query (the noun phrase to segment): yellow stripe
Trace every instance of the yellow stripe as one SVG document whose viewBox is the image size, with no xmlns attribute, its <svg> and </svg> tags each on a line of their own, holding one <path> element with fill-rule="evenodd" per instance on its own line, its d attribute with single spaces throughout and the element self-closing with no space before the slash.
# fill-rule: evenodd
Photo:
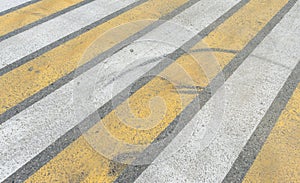
<svg viewBox="0 0 300 183">
<path fill-rule="evenodd" d="M 5 74 L 0 77 L 0 87 L 4 92 L 0 92 L 0 114 L 1 114 L 27 98 L 31 96 L 58 79 L 71 72 L 79 66 L 85 63 L 95 56 L 102 52 L 107 50 L 135 33 L 136 33 L 168 13 L 187 2 L 189 0 L 169 0 L 165 1 L 157 0 L 150 0 L 102 24 L 74 39 L 50 51 L 15 69 Z M 101 47 L 97 47 L 88 50 L 95 50 L 86 54 L 84 53 L 95 40 L 101 43 Z M 101 36 L 106 32 L 121 25 L 132 22 L 135 22 L 114 30 L 105 36 Z M 138 23 L 135 21 L 141 21 Z"/>
<path fill-rule="evenodd" d="M 84 0 L 44 0 L 33 4 L 17 10 L 7 14 L 0 16 L 1 27 L 0 32 L 0 36 L 2 36 L 8 33 L 27 25 L 57 12 L 83 1 Z"/>
<path fill-rule="evenodd" d="M 300 165 L 299 167 L 300 159 L 300 85 L 299 83 L 292 96 L 289 101 L 286 107 L 281 114 L 277 122 L 266 141 L 253 164 L 245 177 L 243 182 L 299 182 L 300 178 Z"/>
<path fill-rule="evenodd" d="M 224 66 L 217 67 L 219 62 L 225 65 L 230 61 L 226 58 L 232 58 L 235 54 L 221 53 L 216 54 L 205 52 L 199 52 L 182 56 L 164 70 L 157 76 L 126 100 L 78 139 L 69 146 L 39 170 L 26 181 L 31 182 L 38 182 L 42 181 L 49 182 L 67 182 L 72 181 L 95 182 L 111 182 L 117 178 L 125 167 L 125 165 L 110 160 L 115 160 L 125 154 L 134 154 L 138 152 L 142 152 L 185 108 L 197 95 L 201 87 L 207 86 L 209 82 Z M 205 42 L 212 46 L 217 45 L 225 49 L 242 49 L 285 4 L 288 0 L 277 1 L 279 0 L 253 0 L 246 5 L 205 38 Z M 200 42 L 192 48 L 192 50 L 200 48 L 206 48 L 205 44 Z M 134 160 L 129 158 L 122 161 L 122 163 L 129 163 Z M 216 35 L 224 35 L 223 39 L 215 39 Z M 216 65 L 210 63 L 214 63 L 216 58 L 218 59 Z M 240 29 L 244 31 L 235 31 Z"/>
</svg>

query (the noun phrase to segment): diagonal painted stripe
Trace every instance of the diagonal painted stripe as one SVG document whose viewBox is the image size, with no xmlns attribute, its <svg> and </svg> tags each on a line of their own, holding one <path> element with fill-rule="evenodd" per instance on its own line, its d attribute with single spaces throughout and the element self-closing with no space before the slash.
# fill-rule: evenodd
<svg viewBox="0 0 300 183">
<path fill-rule="evenodd" d="M 77 83 L 86 83 L 92 86 L 93 81 L 88 79 L 108 64 L 112 64 L 104 70 L 108 71 L 101 74 L 95 82 L 102 86 L 107 84 L 100 79 L 104 77 L 109 80 L 114 78 L 115 73 L 119 73 L 135 61 L 145 57 L 146 55 L 153 56 L 160 54 L 164 55 L 173 51 L 189 39 L 193 37 L 195 33 L 182 28 L 175 27 L 173 32 L 169 32 L 171 23 L 160 25 L 157 29 L 137 41 L 137 43 L 149 40 L 161 40 L 177 47 L 168 47 L 157 44 L 144 44 L 130 45 L 116 54 L 111 58 L 106 60 L 56 91 L 9 120 L 8 123 L 2 124 L 2 129 L 0 135 L 9 146 L 1 143 L 1 148 L 6 150 L 2 153 L 9 152 L 6 157 L 1 158 L 4 172 L 9 175 L 35 156 L 37 157 L 31 161 L 22 168 L 8 180 L 23 180 L 35 170 L 51 159 L 60 149 L 54 144 L 37 156 L 36 155 L 77 124 L 98 108 L 110 100 L 112 96 L 109 92 L 112 85 L 105 86 L 104 91 L 100 91 L 95 95 L 104 97 L 98 99 L 95 106 L 88 100 L 83 100 L 81 105 L 84 112 L 74 116 L 75 110 L 72 98 L 74 87 Z M 214 21 L 238 1 L 227 1 L 226 3 L 221 0 L 216 1 L 213 3 L 209 0 L 204 0 L 197 3 L 174 18 L 170 21 L 183 27 L 189 28 L 191 23 L 197 31 L 201 30 Z M 71 133 L 70 138 L 64 137 L 60 139 L 58 146 L 62 148 L 71 143 L 76 134 Z M 210 26 L 202 34 L 206 34 L 224 21 L 227 17 L 225 16 Z M 128 78 L 123 86 L 114 92 L 118 93 L 131 83 L 137 78 Z M 139 76 L 154 66 L 149 64 Z M 130 50 L 135 50 L 134 52 L 142 54 L 129 54 Z M 190 22 L 183 21 L 187 19 L 193 20 Z M 200 18 L 193 19 L 195 15 Z M 36 123 L 31 123 L 33 118 Z M 59 111 L 64 111 L 64 113 L 58 112 Z M 17 161 L 10 161 L 14 159 Z M 9 132 L 14 131 L 14 133 Z"/>
<path fill-rule="evenodd" d="M 297 86 L 299 80 L 300 62 L 298 64 L 281 89 L 270 107 L 258 125 L 241 152 L 228 173 L 225 178 L 223 182 L 241 182 L 249 169 L 266 140 L 268 136 L 285 106 L 288 102 L 292 93 Z M 300 25 L 296 23 L 296 22 L 300 15 L 296 10 L 300 8 L 300 3 L 297 3 L 291 13 L 288 14 L 289 21 L 281 22 L 283 23 L 273 34 L 275 35 L 272 37 L 277 39 L 280 37 L 283 41 L 279 42 L 274 46 L 275 43 L 272 43 L 271 47 L 272 47 L 271 51 L 264 51 L 267 53 L 263 53 L 272 58 L 266 61 L 273 62 L 272 60 L 278 60 L 279 57 L 282 62 L 276 62 L 276 64 L 286 67 L 285 65 L 286 59 L 291 59 L 286 57 L 287 55 L 293 59 L 299 59 L 299 53 L 295 50 L 297 50 L 297 46 L 296 42 L 300 40 L 295 40 L 295 37 L 300 37 L 300 32 L 296 31 L 295 27 L 299 27 Z M 292 25 L 293 29 L 289 29 Z M 274 53 L 276 49 L 277 54 Z"/>
<path fill-rule="evenodd" d="M 253 140 L 261 129 L 257 129 L 262 128 L 267 135 L 273 126 L 274 123 L 276 123 L 266 141 L 264 143 L 265 138 L 259 137 L 261 138 L 254 143 L 261 142 L 262 148 L 259 153 L 243 181 L 244 182 L 296 182 L 300 180 L 300 168 L 298 164 L 300 161 L 300 150 L 299 148 L 300 130 L 300 61 L 277 96 L 275 100 L 263 119 L 246 145 L 245 150 L 251 147 L 260 150 L 254 146 Z M 277 122 L 276 121 L 276 117 L 281 113 L 281 114 Z M 283 106 L 288 102 L 285 108 Z M 249 164 L 254 161 L 249 161 Z M 278 102 L 283 100 L 285 102 Z M 283 108 L 285 109 L 278 109 L 279 108 Z M 295 89 L 293 93 L 291 92 Z"/>
<path fill-rule="evenodd" d="M 294 70 L 289 77 L 285 84 L 281 89 L 263 118 L 262 119 L 241 152 L 223 181 L 224 182 L 241 182 L 254 161 L 257 155 L 260 151 L 273 127 L 277 120 L 280 114 L 289 100 L 291 95 L 293 91 L 297 86 L 297 82 L 299 82 L 300 64 L 298 63 Z M 284 163 L 288 163 L 290 161 L 286 159 Z M 264 170 L 268 169 L 273 170 L 274 169 L 269 167 Z M 257 177 L 262 178 L 258 175 L 262 174 L 256 174 Z M 287 141 L 286 144 L 290 144 Z M 263 157 L 259 158 L 263 160 Z M 276 176 L 272 177 L 275 178 Z"/>
<path fill-rule="evenodd" d="M 7 0 L 3 0 L 1 1 L 0 12 L 0 16 L 1 16 L 14 11 L 27 6 L 35 3 L 41 0 L 13 0 L 15 1 Z"/>
<path fill-rule="evenodd" d="M 12 31 L 22 27 L 40 19 L 50 15 L 58 11 L 62 10 L 66 8 L 82 1 L 83 0 L 62 1 L 58 2 L 54 0 L 44 0 L 46 1 L 41 1 L 25 7 L 0 17 L 1 27 L 0 33 L 0 37 Z"/>
<path fill-rule="evenodd" d="M 85 50 L 94 39 L 102 33 L 119 24 L 118 20 L 121 20 L 127 14 L 122 14 L 119 18 L 115 19 L 111 22 L 104 23 L 96 28 L 79 37 L 67 42 L 68 47 L 60 46 L 31 61 L 0 77 L 0 85 L 3 85 L 11 93 L 2 93 L 2 108 L 0 118 L 0 124 L 46 96 L 71 80 L 84 72 L 122 48 L 151 30 L 163 23 L 163 21 L 153 22 L 153 20 L 144 21 L 144 25 L 134 25 L 135 29 L 129 28 L 126 33 L 119 34 L 118 38 L 104 45 L 95 53 L 88 58 L 80 59 Z M 161 17 L 162 20 L 168 20 L 194 4 L 199 0 L 194 0 L 187 2 L 179 8 Z M 133 21 L 135 19 L 138 21 L 146 17 L 136 17 L 132 19 L 128 16 L 125 20 Z M 101 54 L 96 58 L 89 62 L 89 59 L 98 54 Z M 69 58 L 64 57 L 67 53 L 73 56 Z M 55 61 L 51 61 L 47 58 L 55 57 Z M 169 11 L 170 5 L 165 5 L 168 7 L 165 11 Z M 24 79 L 23 82 L 15 82 L 20 79 Z M 74 46 L 78 49 L 74 50 L 70 45 Z M 35 67 L 38 72 L 32 72 Z M 151 13 L 150 12 L 149 16 L 157 16 Z M 23 73 L 22 78 L 20 77 L 20 73 Z M 41 77 L 47 77 L 47 81 L 43 78 Z M 139 13 L 138 8 L 135 12 Z M 31 82 L 34 78 L 35 83 Z M 176 2 L 173 2 L 175 7 Z M 51 69 L 45 69 L 45 67 L 49 68 Z M 140 32 L 134 32 L 140 30 Z M 82 46 L 77 46 L 79 44 Z"/>
<path fill-rule="evenodd" d="M 237 59 L 232 61 L 239 65 L 240 60 L 247 57 L 257 44 L 265 38 L 265 39 L 252 54 L 254 54 L 267 59 L 260 59 L 251 55 L 247 58 L 237 70 L 225 70 L 224 75 L 228 79 L 225 83 L 209 100 L 190 122 L 137 180 L 137 182 L 221 182 L 230 168 L 234 160 L 253 131 L 253 130 L 268 108 L 298 61 L 293 56 L 299 57 L 299 53 L 295 53 L 290 50 L 294 50 L 296 45 L 295 40 L 287 42 L 290 35 L 298 34 L 296 19 L 290 19 L 291 15 L 296 14 L 297 8 L 295 7 L 273 31 L 269 36 L 265 37 L 297 1 L 290 1 L 247 46 L 236 58 Z M 215 134 L 215 138 L 209 142 L 209 146 L 203 149 L 203 134 L 203 128 L 207 127 L 205 132 Z M 218 114 L 223 115 L 222 119 L 217 129 L 211 126 L 212 120 L 211 116 Z M 187 111 L 183 114 L 182 118 L 188 117 L 192 114 Z M 293 24 L 293 20 L 296 24 L 292 30 L 287 25 Z M 169 153 L 173 153 L 171 157 L 167 157 Z M 287 39 L 277 39 L 281 36 Z M 270 50 L 270 46 L 276 47 Z M 285 67 L 280 66 L 283 62 Z M 277 48 L 281 52 L 276 52 Z"/>
<path fill-rule="evenodd" d="M 66 76 L 62 80 L 66 83 L 75 77 L 73 76 L 75 68 L 78 74 L 78 68 L 87 64 L 93 57 L 110 49 L 115 46 L 120 46 L 119 43 L 150 25 L 155 21 L 171 12 L 173 9 L 177 8 L 187 2 L 186 0 L 179 0 L 168 3 L 155 0 L 150 0 L 112 19 L 73 39 L 34 59 L 11 71 L 5 74 L 0 77 L 0 88 L 6 88 L 6 92 L 1 93 L 0 121 L 3 122 L 41 98 L 43 92 L 40 92 L 43 88 L 48 87 L 44 92 L 51 93 L 54 83 L 60 78 Z M 82 57 L 86 50 L 96 39 L 107 31 L 123 24 L 129 23 L 135 21 L 143 21 L 145 22 L 138 24 L 133 24 L 118 34 L 118 37 L 114 37 L 111 41 L 106 41 L 107 37 L 103 37 L 103 43 L 101 49 L 85 58 Z M 27 98 L 34 96 L 36 97 L 34 100 L 30 99 L 20 105 L 19 103 L 23 101 Z M 59 87 L 64 84 L 60 82 L 60 86 L 54 86 Z M 143 14 L 139 13 L 141 12 L 146 12 Z"/>
<path fill-rule="evenodd" d="M 100 150 L 108 150 L 115 142 L 110 140 L 110 135 L 106 136 L 107 130 L 116 138 L 128 144 L 133 144 L 140 145 L 137 149 L 133 149 L 117 144 L 118 148 L 109 154 L 109 159 L 127 153 L 137 153 L 142 150 L 153 141 L 160 132 L 167 127 L 180 112 L 191 102 L 198 96 L 198 92 L 192 93 L 188 95 L 173 92 L 172 88 L 176 85 L 202 86 L 203 87 L 207 86 L 207 77 L 201 69 L 195 73 L 194 70 L 199 63 L 189 56 L 182 56 L 160 73 L 162 78 L 158 77 L 154 77 L 145 85 L 131 95 L 129 99 L 125 101 L 101 120 L 101 123 L 97 123 L 82 136 L 80 137 L 32 176 L 28 181 L 38 181 L 44 178 L 49 178 L 49 181 L 62 178 L 62 180 L 69 177 L 73 180 L 80 180 L 91 181 L 95 180 L 110 181 L 116 178 L 125 167 L 121 164 L 115 163 L 112 168 L 109 160 L 101 156 L 95 149 Z M 208 35 L 207 39 L 203 39 L 210 44 L 219 44 L 220 47 L 226 46 L 226 42 L 219 43 L 209 40 L 211 34 L 213 39 L 221 32 L 231 32 L 227 29 L 238 30 L 238 27 L 245 24 L 238 24 L 234 27 L 232 22 L 236 22 L 239 17 L 242 20 L 250 21 L 249 25 L 249 30 L 239 34 L 233 31 L 229 36 L 233 41 L 236 35 L 238 38 L 234 45 L 237 48 L 245 46 L 256 34 L 285 4 L 284 1 L 276 7 L 271 8 L 264 2 L 254 2 L 250 3 L 226 21 L 214 32 Z M 135 117 L 145 119 L 149 114 L 148 108 L 142 104 L 148 104 L 152 97 L 159 96 L 163 98 L 167 106 L 161 105 L 158 101 L 154 102 L 156 109 L 154 110 L 163 111 L 166 106 L 166 113 L 162 119 L 156 119 L 155 115 L 146 120 L 146 125 L 152 122 L 159 123 L 149 130 L 137 130 L 136 128 L 130 128 L 121 122 L 135 122 Z M 256 24 L 252 25 L 251 18 L 243 16 L 246 12 L 254 12 L 254 8 L 256 12 L 252 14 L 253 20 Z M 128 107 L 126 101 L 130 104 L 131 111 L 135 116 L 127 116 L 128 113 L 124 113 Z M 227 60 L 218 55 L 223 60 L 218 60 L 223 68 L 231 59 Z M 96 164 L 87 163 L 87 157 L 94 157 L 97 159 Z M 193 82 L 189 82 L 185 77 L 186 72 L 190 76 Z M 210 70 L 211 77 L 217 76 L 215 70 Z M 202 44 L 196 44 L 192 49 L 198 49 L 202 47 Z M 203 54 L 195 53 L 194 57 L 206 57 Z M 261 19 L 257 23 L 256 18 L 257 14 L 261 14 Z M 44 177 L 45 173 L 51 171 L 49 176 Z M 142 124 L 137 119 L 136 124 Z M 179 64 L 180 68 L 176 68 Z M 196 81 L 196 85 L 192 84 Z M 245 37 L 240 37 L 244 34 Z M 83 167 L 80 172 L 80 167 Z M 124 118 L 122 121 L 120 117 Z M 257 8 L 258 4 L 260 8 Z"/>
<path fill-rule="evenodd" d="M 68 12 L 86 4 L 95 0 L 83 0 L 61 1 L 57 2 L 54 0 L 45 0 L 47 1 L 42 1 L 20 9 L 0 17 L 0 21 L 2 27 L 0 31 L 0 42 L 27 30 L 35 26 L 50 20 L 58 16 Z"/>
<path fill-rule="evenodd" d="M 160 73 L 160 76 L 149 76 L 153 79 L 133 93 L 130 97 L 120 104 L 105 116 L 97 119 L 97 112 L 94 114 L 92 123 L 96 123 L 92 128 L 87 130 L 84 134 L 77 139 L 40 169 L 27 180 L 29 182 L 38 182 L 42 180 L 50 181 L 54 180 L 65 181 L 77 181 L 92 182 L 96 181 L 105 182 L 111 182 L 115 180 L 125 168 L 125 165 L 111 160 L 126 154 L 139 153 L 148 146 L 163 129 L 167 127 L 176 116 L 197 94 L 197 92 L 191 95 L 187 95 L 176 92 L 176 85 L 189 86 L 207 85 L 207 79 L 204 72 L 200 67 L 195 73 L 193 69 L 198 67 L 200 63 L 191 56 L 187 55 L 178 58 L 175 63 L 170 65 Z M 164 105 L 161 104 L 159 100 L 151 101 L 155 97 L 163 98 Z M 112 139 L 118 139 L 126 144 L 120 144 Z M 198 56 L 196 52 L 194 57 L 207 57 L 207 54 Z M 142 129 L 136 128 L 136 125 L 144 125 Z M 133 160 L 125 158 L 125 162 L 129 163 Z M 128 147 L 129 144 L 138 146 L 136 148 Z M 198 48 L 203 45 L 198 43 L 194 48 Z M 151 102 L 151 110 L 146 106 Z M 44 176 L 46 172 L 50 172 L 49 176 Z M 154 123 L 156 126 L 147 130 Z M 128 121 L 131 124 L 123 124 Z M 165 110 L 165 114 L 160 113 Z M 212 62 L 214 58 L 210 58 Z M 101 122 L 96 122 L 101 119 Z"/>
<path fill-rule="evenodd" d="M 0 76 L 23 64 L 64 43 L 90 30 L 106 21 L 107 21 L 133 8 L 146 1 L 147 0 L 126 0 L 119 2 L 114 2 L 106 0 L 95 0 L 95 1 L 73 10 L 65 14 L 59 16 L 49 21 L 45 22 L 26 31 L 0 42 L 0 54 L 2 59 L 0 61 Z M 106 4 L 105 8 L 101 5 Z"/>
</svg>

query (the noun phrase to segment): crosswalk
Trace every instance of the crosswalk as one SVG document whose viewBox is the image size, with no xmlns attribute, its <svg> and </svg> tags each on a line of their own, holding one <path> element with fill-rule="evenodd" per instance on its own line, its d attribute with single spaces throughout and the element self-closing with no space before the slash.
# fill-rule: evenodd
<svg viewBox="0 0 300 183">
<path fill-rule="evenodd" d="M 300 157 L 299 144 L 299 86 L 300 78 L 299 49 L 300 36 L 299 27 L 300 5 L 297 0 L 165 0 L 130 0 L 118 1 L 96 0 L 50 0 L 28 1 L 4 1 L 0 3 L 0 68 L 0 181 L 7 182 L 240 182 L 300 182 L 298 163 Z"/>
<path fill-rule="evenodd" d="M 0 15 L 4 15 L 8 13 L 21 8 L 34 3 L 40 1 L 38 0 L 19 0 L 13 1 L 7 0 L 3 0 L 1 4 Z"/>
</svg>

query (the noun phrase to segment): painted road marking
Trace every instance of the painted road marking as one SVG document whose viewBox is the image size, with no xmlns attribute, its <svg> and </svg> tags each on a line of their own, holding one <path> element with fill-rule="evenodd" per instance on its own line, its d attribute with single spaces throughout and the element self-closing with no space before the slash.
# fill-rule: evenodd
<svg viewBox="0 0 300 183">
<path fill-rule="evenodd" d="M 236 160 L 228 173 L 225 178 L 223 182 L 231 182 L 235 181 L 242 182 L 246 174 L 249 170 L 253 163 L 255 159 L 259 153 L 272 130 L 281 114 L 288 102 L 293 93 L 293 91 L 297 88 L 297 84 L 300 83 L 300 61 L 279 92 L 261 121 L 258 125 Z"/>
<path fill-rule="evenodd" d="M 297 28 L 300 24 L 295 17 L 297 17 L 299 5 L 296 1 L 291 1 L 270 21 L 274 26 L 284 16 L 284 18 L 266 38 L 264 38 L 272 28 L 271 24 L 264 27 L 264 31 L 259 33 L 260 37 L 259 39 L 263 41 L 256 49 L 229 78 L 225 83 L 224 86 L 217 91 L 189 123 L 172 142 L 150 166 L 141 175 L 136 182 L 221 182 L 231 167 L 232 164 L 251 135 L 256 126 L 264 115 L 288 77 L 299 61 L 298 59 L 300 55 L 291 51 L 295 49 L 297 40 L 286 42 L 291 35 L 296 36 L 300 33 Z M 214 140 L 210 142 L 208 147 L 202 150 L 202 138 L 203 134 L 201 129 L 202 125 L 206 126 L 208 132 L 216 133 Z M 217 129 L 210 126 L 211 120 L 211 116 L 221 113 L 224 109 L 222 120 Z M 253 51 L 247 46 L 246 50 L 240 52 L 240 55 Z M 298 4 L 285 16 L 284 15 L 296 2 Z M 259 44 L 259 40 L 254 39 L 255 44 Z M 172 158 L 168 158 L 168 153 L 172 153 Z M 240 182 L 233 178 L 230 182 Z M 253 48 L 253 42 L 249 45 Z M 185 142 L 181 141 L 185 136 Z M 299 63 L 297 67 L 299 72 Z M 281 39 L 277 38 L 282 35 Z M 273 46 L 272 50 L 269 46 Z"/>
<path fill-rule="evenodd" d="M 300 180 L 300 169 L 299 165 L 300 159 L 300 151 L 299 147 L 300 143 L 300 85 L 299 83 L 287 105 L 283 111 L 262 148 L 250 169 L 246 175 L 243 182 L 296 182 Z"/>
<path fill-rule="evenodd" d="M 114 83 L 104 87 L 103 86 L 107 85 L 106 80 L 111 80 L 116 73 L 122 73 L 123 68 L 129 67 L 132 63 L 149 56 L 150 58 L 159 55 L 166 55 L 174 51 L 205 27 L 214 22 L 211 27 L 203 32 L 209 32 L 224 21 L 227 17 L 221 15 L 238 2 L 237 0 L 228 1 L 218 0 L 213 3 L 209 0 L 202 0 L 175 17 L 167 23 L 160 26 L 136 41 L 136 43 L 128 46 L 123 49 L 75 79 L 28 108 L 1 125 L 2 129 L 0 134 L 0 138 L 7 142 L 6 144 L 0 144 L 3 153 L 8 155 L 0 158 L 3 162 L 0 163 L 2 172 L 4 177 L 14 172 L 28 161 L 36 156 L 37 159 L 43 158 L 51 158 L 47 155 L 44 156 L 39 154 L 42 150 L 46 149 L 43 153 L 48 154 L 47 147 L 90 114 L 109 101 L 115 95 L 111 95 L 111 88 Z M 72 96 L 74 95 L 74 87 L 78 83 L 86 83 L 93 88 L 93 82 L 99 83 L 99 86 L 104 90 L 97 91 L 94 95 L 103 97 L 96 100 L 96 105 L 91 105 L 90 100 L 83 98 L 81 104 L 83 112 L 78 114 L 78 110 L 73 109 L 74 104 Z M 143 74 L 154 66 L 150 64 L 145 66 L 145 71 L 135 77 L 131 77 L 121 82 L 117 82 L 124 84 L 115 90 L 115 94 L 119 93 L 132 83 Z M 32 161 L 23 167 L 17 176 L 22 175 L 28 175 L 38 168 L 43 165 L 35 162 L 31 167 L 31 163 L 36 161 Z M 169 45 L 177 45 L 174 47 L 167 47 L 149 40 L 158 40 Z M 128 54 L 131 50 L 136 50 L 133 52 L 141 54 Z M 192 24 L 195 32 L 188 30 L 191 29 L 190 24 Z M 96 81 L 90 80 L 91 76 L 95 76 Z M 102 75 L 94 75 L 100 70 Z M 191 22 L 183 21 L 190 18 Z M 173 32 L 169 32 L 171 25 Z M 195 15 L 200 18 L 194 19 Z M 107 79 L 102 81 L 103 76 Z M 104 72 L 103 67 L 107 67 Z M 33 124 L 31 119 L 35 119 Z M 225 18 L 218 19 L 221 16 Z M 144 42 L 148 44 L 139 44 Z M 64 113 L 58 112 L 59 111 L 64 111 Z M 50 161 L 48 159 L 43 162 Z M 49 148 L 55 150 L 56 148 Z M 17 161 L 10 161 L 14 159 Z"/>
<path fill-rule="evenodd" d="M 114 137 L 130 144 L 141 145 L 136 149 L 134 149 L 135 153 L 141 151 L 153 141 L 161 131 L 165 129 L 173 120 L 198 94 L 196 88 L 206 87 L 209 80 L 219 72 L 218 70 L 210 70 L 211 75 L 207 76 L 199 67 L 200 63 L 189 55 L 186 55 L 181 57 L 174 63 L 165 69 L 160 75 L 162 77 L 155 77 L 148 83 L 136 92 L 127 100 L 120 105 L 89 130 L 82 136 L 81 136 L 68 147 L 33 175 L 28 181 L 36 181 L 48 179 L 48 181 L 55 180 L 64 181 L 68 180 L 68 176 L 72 177 L 71 180 L 77 180 L 94 181 L 92 180 L 109 181 L 114 180 L 122 171 L 125 167 L 121 164 L 109 162 L 109 160 L 99 154 L 95 149 L 100 150 L 104 149 L 108 151 L 109 158 L 113 158 L 123 153 L 133 153 L 131 149 L 127 149 L 126 145 L 120 145 L 117 150 L 109 152 L 112 142 L 107 132 L 108 130 Z M 224 31 L 234 38 L 234 36 L 246 36 L 250 41 L 263 26 L 285 5 L 286 0 L 273 9 L 264 2 L 252 1 L 222 24 L 220 27 L 228 27 L 224 30 L 220 29 L 216 29 L 216 31 Z M 229 29 L 235 29 L 234 24 L 230 24 L 230 26 L 223 26 L 232 22 L 232 19 L 237 20 L 245 18 L 243 15 L 248 12 L 257 11 L 251 15 L 256 19 L 258 14 L 262 14 L 261 18 L 259 22 L 253 21 L 254 25 L 249 23 L 249 32 L 246 31 L 241 34 L 236 34 L 231 35 Z M 141 124 L 139 119 L 145 119 L 145 126 L 139 127 L 145 129 L 152 127 L 146 125 L 151 125 L 158 122 L 158 125 L 148 130 L 138 130 L 129 127 L 121 122 L 130 121 L 133 126 Z M 150 103 L 150 100 L 157 111 L 166 111 L 166 115 L 155 117 L 150 114 L 150 109 L 142 105 Z M 174 92 L 177 86 L 189 86 L 193 89 L 190 95 L 178 92 Z M 91 156 L 97 158 L 99 164 L 93 165 L 85 165 L 86 158 Z M 161 104 L 159 100 L 151 101 L 152 97 L 159 97 L 165 99 L 166 106 Z M 207 57 L 207 53 L 191 53 L 195 58 Z M 133 114 L 132 116 L 122 112 L 128 110 L 128 103 Z M 205 48 L 200 44 L 196 44 L 191 50 Z M 245 45 L 248 43 L 243 39 L 238 42 Z M 83 165 L 86 169 L 78 171 Z M 45 173 L 51 172 L 49 176 L 45 177 Z M 256 27 L 256 31 L 252 31 L 252 27 Z M 194 72 L 198 66 L 199 70 Z M 256 26 L 255 22 L 260 25 Z M 226 47 L 223 49 L 231 49 Z M 71 158 L 70 154 L 74 155 Z"/>
<path fill-rule="evenodd" d="M 77 3 L 61 3 L 67 5 L 68 4 L 70 5 L 63 8 L 61 7 L 57 9 L 57 7 L 53 6 L 50 6 L 48 1 L 48 6 L 45 6 L 43 2 L 39 2 L 36 4 L 29 6 L 30 8 L 26 7 L 11 13 L 1 16 L 0 15 L 0 19 L 3 19 L 3 27 L 7 27 L 2 30 L 3 35 L 0 35 L 0 42 L 4 40 L 28 30 L 33 27 L 48 21 L 68 12 L 80 7 L 93 1 L 95 0 L 76 0 L 74 0 L 79 2 Z M 51 9 L 47 8 L 51 7 Z M 52 3 L 55 4 L 57 3 Z"/>
<path fill-rule="evenodd" d="M 64 43 L 99 25 L 108 20 L 113 18 L 130 9 L 146 1 L 147 0 L 124 0 L 120 2 L 105 0 L 96 0 L 83 6 L 61 15 L 49 21 L 45 22 L 30 29 L 0 42 L 0 53 L 1 57 L 0 64 L 0 75 L 1 75 L 23 64 Z M 101 5 L 106 4 L 105 8 Z M 87 13 L 92 12 L 94 13 Z"/>
<path fill-rule="evenodd" d="M 68 74 L 87 62 L 102 52 L 106 51 L 130 36 L 138 32 L 163 16 L 187 2 L 187 0 L 178 0 L 169 2 L 157 0 L 150 0 L 122 14 L 115 18 L 108 21 L 56 48 L 5 74 L 0 77 L 0 88 L 5 88 L 6 92 L 1 92 L 0 96 L 1 100 L 0 105 L 0 114 L 2 114 L 27 98 L 33 95 L 44 88 L 48 86 L 60 78 Z M 87 48 L 105 32 L 120 25 L 137 21 L 141 21 L 140 23 L 132 24 L 123 30 L 120 30 L 119 37 L 103 37 L 103 43 L 101 47 L 97 48 L 97 52 L 92 53 L 86 57 L 82 58 Z"/>
<path fill-rule="evenodd" d="M 17 0 L 13 1 L 9 0 L 3 0 L 1 1 L 0 12 L 0 16 L 4 15 L 11 12 L 24 7 L 37 2 L 41 0 Z"/>
<path fill-rule="evenodd" d="M 276 123 L 281 113 L 284 109 L 289 99 L 292 95 L 297 85 L 300 81 L 300 62 L 298 64 L 281 89 L 278 93 L 275 99 L 249 139 L 232 166 L 230 170 L 226 176 L 223 182 L 234 182 L 236 181 L 241 182 L 250 168 L 270 133 L 273 127 Z M 300 36 L 300 32 L 295 30 L 300 26 L 296 23 L 300 13 L 295 13 L 295 9 L 300 8 L 300 3 L 296 3 L 294 8 L 292 9 L 290 13 L 285 16 L 285 21 L 282 21 L 279 26 L 275 28 L 274 33 L 267 37 L 266 40 L 269 44 L 262 44 L 264 49 L 260 49 L 256 50 L 258 55 L 266 55 L 269 59 L 263 59 L 271 63 L 275 63 L 287 69 L 292 70 L 292 68 L 286 64 L 286 60 L 295 59 L 293 60 L 298 60 L 299 54 L 296 50 L 298 49 L 294 37 Z M 273 41 L 280 37 L 283 41 Z M 289 29 L 292 25 L 293 29 Z M 262 57 L 256 57 L 262 59 Z"/>
<path fill-rule="evenodd" d="M 1 28 L 0 33 L 0 37 L 8 33 L 27 25 L 43 18 L 57 12 L 74 5 L 84 0 L 80 0 L 62 1 L 54 0 L 44 0 L 17 10 L 5 15 L 1 16 L 0 15 Z"/>
</svg>

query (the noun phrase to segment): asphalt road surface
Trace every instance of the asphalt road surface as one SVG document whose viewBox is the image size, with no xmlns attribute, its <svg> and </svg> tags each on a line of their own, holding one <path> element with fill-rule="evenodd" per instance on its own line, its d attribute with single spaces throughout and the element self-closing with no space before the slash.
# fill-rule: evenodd
<svg viewBox="0 0 300 183">
<path fill-rule="evenodd" d="M 294 0 L 126 0 L 119 1 L 103 0 L 1 0 L 0 8 L 0 182 L 138 182 L 177 183 L 224 182 L 300 182 L 300 1 Z"/>
</svg>

